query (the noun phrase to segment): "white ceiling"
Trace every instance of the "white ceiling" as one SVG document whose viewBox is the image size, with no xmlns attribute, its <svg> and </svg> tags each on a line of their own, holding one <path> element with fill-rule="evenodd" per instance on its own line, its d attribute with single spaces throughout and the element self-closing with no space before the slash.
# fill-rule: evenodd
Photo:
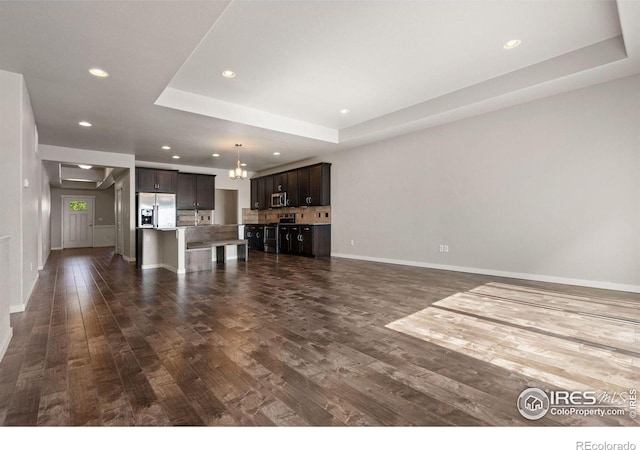
<svg viewBox="0 0 640 450">
<path fill-rule="evenodd" d="M 102 190 L 107 189 L 114 185 L 115 181 L 126 169 L 92 165 L 89 169 L 80 168 L 78 165 L 61 163 L 53 161 L 44 161 L 44 167 L 50 181 L 51 187 L 70 189 L 81 189 Z"/>
<path fill-rule="evenodd" d="M 225 168 L 235 166 L 234 143 L 243 143 L 241 157 L 250 171 L 257 171 L 573 89 L 640 72 L 640 1 L 568 0 L 542 1 L 430 1 L 93 1 L 0 2 L 0 69 L 24 74 L 36 117 L 40 143 L 54 145 L 135 154 L 137 160 Z M 88 74 L 89 67 L 104 67 L 111 76 L 100 80 Z M 524 42 L 514 50 L 503 50 L 502 43 L 516 37 Z M 228 68 L 238 73 L 234 79 L 222 78 L 221 72 Z M 79 120 L 92 121 L 93 128 L 78 127 Z M 347 116 L 337 113 L 342 107 L 352 110 Z"/>
</svg>

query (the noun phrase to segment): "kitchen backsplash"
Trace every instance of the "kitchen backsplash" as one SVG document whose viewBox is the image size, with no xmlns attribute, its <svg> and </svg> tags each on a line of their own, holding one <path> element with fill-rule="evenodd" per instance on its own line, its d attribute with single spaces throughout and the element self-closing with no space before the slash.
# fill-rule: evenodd
<svg viewBox="0 0 640 450">
<path fill-rule="evenodd" d="M 214 210 L 198 210 L 196 216 L 196 211 L 192 210 L 178 210 L 177 219 L 177 226 L 186 226 L 205 225 L 209 225 L 214 224 Z"/>
<path fill-rule="evenodd" d="M 305 224 L 331 224 L 331 206 L 319 206 L 317 207 L 287 208 L 283 208 L 264 210 L 252 210 L 248 208 L 242 208 L 242 214 L 243 224 L 257 224 L 279 223 L 279 214 L 292 213 L 296 214 L 296 223 Z"/>
</svg>

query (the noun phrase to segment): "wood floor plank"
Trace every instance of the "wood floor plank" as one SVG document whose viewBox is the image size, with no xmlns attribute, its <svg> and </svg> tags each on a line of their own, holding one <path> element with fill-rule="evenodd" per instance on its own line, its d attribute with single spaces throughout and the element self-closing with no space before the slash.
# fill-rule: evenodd
<svg viewBox="0 0 640 450">
<path fill-rule="evenodd" d="M 631 356 L 621 355 L 550 336 L 546 336 L 512 327 L 488 322 L 472 317 L 434 308 L 428 308 L 415 314 L 406 322 L 398 321 L 390 325 L 392 328 L 438 344 L 509 369 L 529 374 L 533 377 L 567 389 L 596 389 L 620 392 L 627 389 L 638 381 L 638 367 Z"/>
<path fill-rule="evenodd" d="M 600 317 L 580 315 L 580 310 L 567 311 L 551 309 L 494 298 L 487 299 L 470 293 L 460 293 L 435 303 L 434 306 L 443 307 L 448 309 L 467 313 L 545 332 L 553 333 L 554 335 L 567 337 L 640 354 L 640 322 L 636 323 L 616 320 L 611 320 Z"/>
<path fill-rule="evenodd" d="M 208 271 L 178 275 L 162 269 L 141 270 L 104 248 L 52 251 L 25 312 L 10 315 L 14 336 L 0 365 L 0 424 L 54 426 L 198 426 L 434 426 L 627 425 L 635 423 L 616 418 L 566 416 L 527 421 L 518 413 L 515 402 L 520 392 L 529 385 L 551 390 L 567 385 L 616 388 L 637 380 L 638 361 L 632 348 L 638 335 L 632 327 L 617 333 L 614 325 L 601 325 L 598 315 L 631 321 L 637 318 L 640 295 L 605 292 L 592 289 L 335 258 L 316 259 L 251 252 L 248 262 L 229 261 Z M 384 326 L 435 304 L 440 309 L 430 330 L 438 338 L 426 341 Z M 545 302 L 557 322 L 540 326 L 533 308 Z M 589 313 L 581 328 L 569 328 L 575 308 Z M 476 296 L 458 302 L 442 300 L 464 291 Z M 515 305 L 508 304 L 504 293 L 516 286 Z M 496 308 L 474 303 L 476 298 L 491 300 Z M 558 341 L 538 343 L 540 333 Z M 598 340 L 599 348 L 583 344 L 587 340 Z M 516 331 L 504 329 L 508 321 Z M 544 371 L 557 373 L 548 379 Z"/>
<path fill-rule="evenodd" d="M 591 314 L 635 321 L 640 320 L 637 313 L 637 302 L 620 299 L 610 299 L 602 296 L 592 297 L 573 295 L 547 290 L 522 287 L 500 283 L 488 283 L 470 291 L 471 293 L 499 298 L 508 298 L 540 306 L 555 307 L 561 310 L 578 311 Z"/>
</svg>

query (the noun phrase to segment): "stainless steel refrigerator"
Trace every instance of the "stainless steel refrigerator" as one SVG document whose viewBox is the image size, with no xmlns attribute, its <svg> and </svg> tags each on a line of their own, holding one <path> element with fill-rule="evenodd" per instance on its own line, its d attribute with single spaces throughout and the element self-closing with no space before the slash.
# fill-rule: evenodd
<svg viewBox="0 0 640 450">
<path fill-rule="evenodd" d="M 176 198 L 175 194 L 146 193 L 137 193 L 138 215 L 137 226 L 140 228 L 176 228 Z"/>
</svg>

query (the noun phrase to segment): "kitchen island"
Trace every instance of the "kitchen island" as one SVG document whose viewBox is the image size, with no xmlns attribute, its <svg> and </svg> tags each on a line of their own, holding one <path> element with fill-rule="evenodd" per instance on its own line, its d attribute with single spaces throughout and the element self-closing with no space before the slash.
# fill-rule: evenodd
<svg viewBox="0 0 640 450">
<path fill-rule="evenodd" d="M 210 263 L 222 257 L 222 263 L 226 259 L 236 259 L 239 236 L 239 230 L 243 225 L 201 225 L 161 229 L 151 228 L 137 228 L 137 256 L 138 266 L 142 269 L 163 268 L 179 274 L 202 269 L 196 267 L 206 267 L 206 258 L 210 258 Z M 213 252 L 212 248 L 217 246 L 210 244 L 223 241 L 230 242 L 226 251 Z M 197 244 L 208 243 L 209 252 L 200 252 L 196 254 L 193 250 Z M 200 261 L 195 265 L 192 259 L 197 257 Z"/>
</svg>

